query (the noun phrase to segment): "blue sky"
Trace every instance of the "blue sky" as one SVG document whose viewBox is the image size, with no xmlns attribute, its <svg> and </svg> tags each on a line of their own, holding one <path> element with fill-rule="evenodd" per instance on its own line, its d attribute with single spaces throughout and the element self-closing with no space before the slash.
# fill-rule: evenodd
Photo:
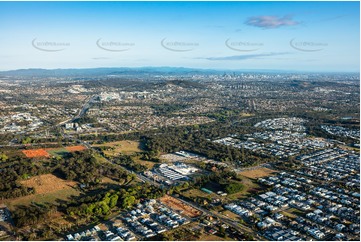
<svg viewBox="0 0 361 242">
<path fill-rule="evenodd" d="M 174 66 L 221 69 L 260 69 L 310 71 L 359 71 L 360 57 L 359 2 L 0 2 L 0 70 L 27 68 L 79 68 L 102 67 Z"/>
</svg>

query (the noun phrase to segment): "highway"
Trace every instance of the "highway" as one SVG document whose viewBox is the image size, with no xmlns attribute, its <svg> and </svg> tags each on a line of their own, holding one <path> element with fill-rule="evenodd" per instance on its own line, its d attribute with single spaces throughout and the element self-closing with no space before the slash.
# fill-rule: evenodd
<svg viewBox="0 0 361 242">
<path fill-rule="evenodd" d="M 77 115 L 70 120 L 73 121 L 77 119 L 82 117 L 87 111 L 91 106 L 91 104 L 90 103 L 99 95 L 94 95 L 90 97 L 89 97 L 84 104 L 78 114 L 79 115 Z"/>
</svg>

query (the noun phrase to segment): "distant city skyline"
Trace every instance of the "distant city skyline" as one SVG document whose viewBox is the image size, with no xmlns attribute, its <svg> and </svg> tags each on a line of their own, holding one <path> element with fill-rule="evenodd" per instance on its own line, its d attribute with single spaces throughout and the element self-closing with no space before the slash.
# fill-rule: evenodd
<svg viewBox="0 0 361 242">
<path fill-rule="evenodd" d="M 353 2 L 0 2 L 0 30 L 2 34 L 0 41 L 0 71 L 33 68 L 56 69 L 76 68 L 166 66 L 208 69 L 249 70 L 270 70 L 324 72 L 359 72 L 360 60 L 360 47 L 359 2 Z"/>
</svg>

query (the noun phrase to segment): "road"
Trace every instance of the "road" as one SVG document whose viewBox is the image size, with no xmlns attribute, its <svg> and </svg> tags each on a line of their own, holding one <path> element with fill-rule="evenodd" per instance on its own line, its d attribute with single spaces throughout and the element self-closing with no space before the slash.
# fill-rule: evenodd
<svg viewBox="0 0 361 242">
<path fill-rule="evenodd" d="M 236 229 L 249 233 L 254 236 L 257 240 L 264 240 L 264 238 L 262 238 L 250 228 L 239 223 L 218 213 L 216 213 L 201 207 L 197 204 L 193 202 L 187 201 L 181 198 L 173 196 L 175 198 L 190 206 L 195 208 L 199 210 L 205 214 L 217 218 L 224 223 Z"/>
<path fill-rule="evenodd" d="M 217 218 L 224 223 L 238 230 L 243 231 L 244 231 L 253 235 L 255 239 L 261 240 L 265 240 L 262 238 L 255 232 L 250 228 L 240 224 L 238 222 L 228 218 L 220 214 L 216 213 L 213 212 L 199 206 L 199 205 L 189 201 L 187 201 L 181 198 L 177 197 L 174 198 L 178 199 L 186 204 L 199 210 L 205 214 Z M 158 187 L 160 187 L 164 186 L 140 174 L 134 172 L 130 170 L 123 166 L 120 166 L 124 169 L 133 174 L 135 174 L 138 179 L 144 182 L 146 182 Z M 72 139 L 88 148 L 89 149 L 100 154 L 100 152 L 92 147 L 90 144 L 81 140 L 68 135 L 63 135 L 63 137 L 70 139 Z M 78 115 L 73 118 L 72 120 L 74 120 L 84 115 L 90 106 L 90 102 L 96 96 L 92 96 L 83 106 Z M 104 157 L 107 161 L 113 164 L 110 160 Z"/>
<path fill-rule="evenodd" d="M 82 117 L 87 111 L 91 106 L 91 104 L 90 103 L 95 100 L 95 98 L 99 95 L 94 95 L 90 97 L 86 101 L 77 115 L 70 120 L 73 121 Z"/>
<path fill-rule="evenodd" d="M 181 198 L 177 197 L 174 197 L 177 199 L 194 208 L 199 210 L 205 214 L 217 218 L 224 223 L 236 229 L 252 234 L 256 239 L 261 240 L 265 240 L 262 238 L 250 228 L 240 224 L 236 221 L 235 221 L 217 213 L 215 213 L 199 206 L 199 205 L 189 201 L 187 201 Z M 164 186 L 140 174 L 134 172 L 130 170 L 123 166 L 120 166 L 124 169 L 131 173 L 136 175 L 139 180 L 149 183 L 155 186 L 159 187 Z M 99 151 L 95 149 L 89 144 L 81 140 L 77 139 L 75 139 L 77 142 L 94 151 L 99 153 Z M 107 161 L 113 164 L 111 161 L 104 157 Z M 73 138 L 68 136 L 67 136 L 67 138 Z"/>
</svg>

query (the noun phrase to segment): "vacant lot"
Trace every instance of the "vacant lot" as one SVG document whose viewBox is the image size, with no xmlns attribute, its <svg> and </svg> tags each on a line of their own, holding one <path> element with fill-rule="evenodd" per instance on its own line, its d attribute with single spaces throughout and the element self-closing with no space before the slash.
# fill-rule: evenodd
<svg viewBox="0 0 361 242">
<path fill-rule="evenodd" d="M 180 161 L 184 162 L 186 160 L 190 158 L 185 157 L 175 154 L 165 154 L 160 156 L 160 159 L 166 162 L 176 162 Z"/>
<path fill-rule="evenodd" d="M 251 179 L 247 177 L 241 175 L 237 175 L 243 180 L 239 183 L 243 184 L 244 188 L 242 191 L 234 194 L 230 194 L 225 198 L 232 200 L 236 199 L 245 198 L 253 194 L 258 191 L 264 189 L 261 187 Z M 236 182 L 238 181 L 233 181 Z"/>
<path fill-rule="evenodd" d="M 184 191 L 183 190 L 182 195 L 184 195 L 186 197 L 197 197 L 208 198 L 212 198 L 216 196 L 215 194 L 209 194 L 198 189 L 192 189 Z"/>
<path fill-rule="evenodd" d="M 210 234 L 204 233 L 199 240 L 202 241 L 226 241 L 226 239 L 219 237 L 220 236 Z"/>
<path fill-rule="evenodd" d="M 153 168 L 155 164 L 158 164 L 155 162 L 142 160 L 138 157 L 135 157 L 133 158 L 136 164 L 137 163 L 145 166 L 149 169 L 152 169 Z"/>
<path fill-rule="evenodd" d="M 222 212 L 223 216 L 224 214 L 225 216 L 237 221 L 239 221 L 240 217 L 236 214 L 228 210 L 224 210 L 226 211 Z"/>
<path fill-rule="evenodd" d="M 303 212 L 295 208 L 290 208 L 288 209 L 281 212 L 281 213 L 291 218 L 296 218 L 296 217 L 305 215 L 305 212 Z"/>
<path fill-rule="evenodd" d="M 240 172 L 241 175 L 250 178 L 257 178 L 269 176 L 276 172 L 278 172 L 277 171 L 269 169 L 270 168 L 260 167 L 255 169 L 249 170 L 248 170 Z"/>
<path fill-rule="evenodd" d="M 179 200 L 169 196 L 165 195 L 164 197 L 160 198 L 160 201 L 169 207 L 170 207 L 175 210 L 179 210 L 183 211 L 183 214 L 187 216 L 192 218 L 200 216 L 202 213 L 202 212 L 186 204 Z"/>
<path fill-rule="evenodd" d="M 76 182 L 63 180 L 51 174 L 42 175 L 33 177 L 27 180 L 24 180 L 19 183 L 27 187 L 31 187 L 35 188 L 35 194 L 25 196 L 13 199 L 7 199 L 0 202 L 7 205 L 10 209 L 14 209 L 18 205 L 29 205 L 33 202 L 38 203 L 57 203 L 58 199 L 61 200 L 68 200 L 72 196 L 77 196 L 81 193 L 76 189 L 77 184 Z"/>
<path fill-rule="evenodd" d="M 137 152 L 141 152 L 142 151 L 140 146 L 141 146 L 140 142 L 135 141 L 123 140 L 125 141 L 108 142 L 108 143 L 92 145 L 95 147 L 105 147 L 104 153 L 108 155 L 114 155 L 120 153 L 128 154 L 132 154 Z"/>
<path fill-rule="evenodd" d="M 21 151 L 26 155 L 26 157 L 30 158 L 41 157 L 48 157 L 50 156 L 48 152 L 47 152 L 43 149 L 35 149 L 31 150 L 25 150 Z"/>
</svg>

